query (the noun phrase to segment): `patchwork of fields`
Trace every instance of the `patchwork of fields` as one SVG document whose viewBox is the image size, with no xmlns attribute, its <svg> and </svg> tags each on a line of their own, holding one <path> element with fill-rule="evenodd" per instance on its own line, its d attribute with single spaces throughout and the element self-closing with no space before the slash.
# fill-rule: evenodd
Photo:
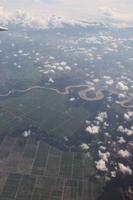
<svg viewBox="0 0 133 200">
<path fill-rule="evenodd" d="M 97 180 L 94 178 L 95 174 L 95 169 L 93 165 L 93 160 L 87 157 L 84 153 L 80 153 L 64 152 L 54 148 L 42 141 L 37 141 L 31 137 L 27 138 L 22 137 L 17 137 L 5 136 L 2 141 L 1 139 L 0 152 L 0 200 L 45 200 L 43 199 L 52 200 L 95 200 L 102 188 L 104 181 L 101 179 Z"/>
</svg>

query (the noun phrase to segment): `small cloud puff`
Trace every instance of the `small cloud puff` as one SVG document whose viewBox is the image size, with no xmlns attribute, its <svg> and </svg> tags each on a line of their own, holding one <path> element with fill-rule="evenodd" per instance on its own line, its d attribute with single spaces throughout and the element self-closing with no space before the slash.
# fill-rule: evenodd
<svg viewBox="0 0 133 200">
<path fill-rule="evenodd" d="M 99 150 L 98 152 L 99 156 L 103 161 L 108 162 L 108 158 L 110 157 L 110 153 L 108 152 L 103 153 Z"/>
<path fill-rule="evenodd" d="M 116 177 L 116 171 L 111 171 L 111 177 Z"/>
<path fill-rule="evenodd" d="M 125 175 L 132 175 L 132 171 L 129 166 L 126 166 L 121 163 L 118 163 L 119 170 Z"/>
<path fill-rule="evenodd" d="M 54 81 L 50 76 L 49 81 L 50 83 L 54 83 Z"/>
<path fill-rule="evenodd" d="M 107 172 L 109 170 L 107 168 L 104 160 L 100 159 L 100 160 L 95 162 L 96 164 L 97 171 L 98 170 L 103 172 Z"/>
<path fill-rule="evenodd" d="M 126 128 L 125 128 L 121 125 L 117 128 L 117 132 L 118 131 L 122 133 L 125 133 L 129 136 L 133 135 L 133 127 L 132 125 L 130 129 Z"/>
<path fill-rule="evenodd" d="M 69 66 L 65 66 L 64 69 L 67 70 L 71 70 L 71 67 Z"/>
<path fill-rule="evenodd" d="M 56 68 L 60 71 L 63 71 L 64 70 L 62 66 L 60 66 Z"/>
<path fill-rule="evenodd" d="M 124 138 L 122 137 L 118 137 L 118 143 L 121 144 L 125 143 L 126 142 Z"/>
<path fill-rule="evenodd" d="M 83 143 L 79 146 L 84 150 L 88 150 L 89 148 L 89 146 L 85 143 Z"/>
<path fill-rule="evenodd" d="M 127 158 L 131 156 L 130 152 L 126 151 L 128 150 L 122 150 L 122 149 L 118 151 L 118 155 L 124 158 Z"/>
<path fill-rule="evenodd" d="M 72 102 L 75 101 L 75 97 L 73 97 L 68 100 Z"/>
<path fill-rule="evenodd" d="M 62 66 L 66 66 L 67 64 L 67 62 L 63 61 L 60 63 Z"/>
<path fill-rule="evenodd" d="M 118 82 L 117 84 L 117 88 L 121 90 L 126 91 L 128 90 L 128 86 L 126 85 L 122 82 Z"/>
<path fill-rule="evenodd" d="M 86 128 L 86 132 L 90 133 L 90 134 L 94 135 L 99 133 L 100 127 L 98 126 L 96 126 L 92 124 Z"/>
<path fill-rule="evenodd" d="M 104 82 L 108 85 L 113 85 L 114 81 L 112 80 L 108 80 Z"/>
<path fill-rule="evenodd" d="M 128 121 L 130 121 L 133 117 L 133 112 L 131 111 L 126 112 L 128 113 L 124 113 L 124 119 Z"/>
<path fill-rule="evenodd" d="M 30 130 L 26 130 L 23 132 L 23 136 L 26 137 L 30 136 L 31 134 L 31 130 L 29 129 Z"/>
<path fill-rule="evenodd" d="M 101 114 L 100 112 L 96 118 L 96 120 L 101 121 L 99 122 L 104 122 L 105 119 L 107 119 L 107 113 L 105 112 L 101 112 Z"/>
</svg>

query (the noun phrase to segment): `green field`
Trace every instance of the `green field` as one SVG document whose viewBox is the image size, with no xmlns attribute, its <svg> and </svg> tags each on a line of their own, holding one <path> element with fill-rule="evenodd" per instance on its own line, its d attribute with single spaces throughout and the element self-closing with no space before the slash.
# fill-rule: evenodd
<svg viewBox="0 0 133 200">
<path fill-rule="evenodd" d="M 32 126 L 37 127 L 45 131 L 50 134 L 54 134 L 57 136 L 69 136 L 79 129 L 79 128 L 85 121 L 89 116 L 89 112 L 85 110 L 82 106 L 76 107 L 68 106 L 67 102 L 68 100 L 68 95 L 64 96 L 56 93 L 47 89 L 35 89 L 24 94 L 18 95 L 13 97 L 13 96 L 3 100 L 0 100 L 0 110 L 1 108 L 0 117 L 0 133 L 11 133 L 16 131 L 17 129 L 26 128 L 32 125 Z"/>
</svg>

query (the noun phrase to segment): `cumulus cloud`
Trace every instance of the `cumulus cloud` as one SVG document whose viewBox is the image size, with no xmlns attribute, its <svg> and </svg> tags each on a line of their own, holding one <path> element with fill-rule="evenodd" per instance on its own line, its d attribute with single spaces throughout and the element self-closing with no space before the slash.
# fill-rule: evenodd
<svg viewBox="0 0 133 200">
<path fill-rule="evenodd" d="M 50 77 L 49 80 L 50 83 L 54 83 L 54 81 L 52 77 Z"/>
<path fill-rule="evenodd" d="M 86 132 L 87 132 L 93 135 L 98 134 L 100 130 L 100 127 L 92 124 L 90 126 L 86 127 Z"/>
<path fill-rule="evenodd" d="M 118 163 L 119 170 L 125 175 L 132 175 L 132 171 L 129 166 L 125 166 L 124 164 L 120 163 Z"/>
<path fill-rule="evenodd" d="M 118 137 L 118 143 L 121 144 L 125 143 L 126 142 L 124 138 L 122 137 Z"/>
<path fill-rule="evenodd" d="M 105 132 L 104 135 L 108 137 L 110 137 L 110 134 L 107 132 Z"/>
<path fill-rule="evenodd" d="M 117 88 L 121 90 L 126 91 L 128 90 L 128 86 L 126 84 L 122 82 L 118 82 L 117 84 Z"/>
<path fill-rule="evenodd" d="M 65 69 L 61 66 L 57 67 L 57 68 L 59 71 L 63 71 Z"/>
<path fill-rule="evenodd" d="M 29 129 L 30 130 L 26 130 L 23 132 L 23 136 L 26 137 L 30 136 L 31 134 L 31 130 Z"/>
<path fill-rule="evenodd" d="M 116 177 L 116 171 L 111 171 L 111 177 Z"/>
<path fill-rule="evenodd" d="M 113 85 L 114 81 L 111 79 L 104 82 L 108 85 Z"/>
<path fill-rule="evenodd" d="M 37 29 L 46 29 L 50 28 L 63 27 L 64 24 L 68 24 L 73 25 L 78 24 L 78 20 L 77 22 L 72 20 L 52 14 L 47 15 L 41 14 L 43 15 L 35 15 L 30 12 L 28 12 L 24 10 L 18 9 L 13 12 L 10 12 L 10 13 L 4 10 L 4 8 L 0 6 L 0 23 L 5 24 L 11 23 L 14 24 L 18 24 L 25 27 L 31 27 Z M 79 24 L 82 26 L 82 25 L 80 22 Z"/>
<path fill-rule="evenodd" d="M 100 159 L 100 160 L 95 162 L 96 164 L 97 171 L 98 170 L 103 172 L 107 172 L 108 170 L 106 166 L 106 164 L 104 160 Z"/>
<path fill-rule="evenodd" d="M 96 118 L 96 120 L 101 121 L 99 122 L 104 122 L 105 119 L 107 119 L 107 112 L 101 112 L 101 114 L 100 112 Z"/>
<path fill-rule="evenodd" d="M 119 132 L 124 133 L 125 133 L 129 136 L 133 135 L 133 126 L 130 127 L 130 129 L 126 128 L 124 128 L 121 124 L 117 129 Z"/>
<path fill-rule="evenodd" d="M 131 111 L 126 112 L 128 113 L 124 113 L 124 119 L 128 121 L 130 121 L 133 117 L 133 112 Z"/>
<path fill-rule="evenodd" d="M 97 79 L 93 79 L 94 84 L 95 83 L 97 83 L 101 80 Z"/>
<path fill-rule="evenodd" d="M 121 27 L 133 26 L 132 18 L 133 18 L 132 12 L 129 13 L 129 7 L 131 11 L 131 6 L 128 7 L 128 11 L 124 12 L 126 7 L 132 0 L 128 0 L 129 3 L 125 2 L 125 5 L 123 11 L 120 8 L 123 3 L 120 0 L 119 4 L 111 3 L 115 1 L 107 1 L 103 0 L 91 1 L 86 0 L 82 3 L 81 1 L 77 0 L 70 1 L 70 0 L 54 0 L 47 1 L 37 0 L 31 1 L 33 0 L 23 0 L 23 2 L 19 2 L 19 4 L 17 0 L 12 0 L 13 3 L 6 1 L 1 4 L 7 8 L 8 12 L 3 9 L 3 6 L 0 10 L 0 19 L 2 22 L 7 21 L 13 22 L 20 23 L 27 26 L 32 26 L 41 28 L 54 27 L 61 27 L 65 25 L 63 24 L 79 25 L 83 27 L 90 26 L 95 26 L 99 24 L 99 22 L 103 22 L 114 26 Z M 10 14 L 8 13 L 10 9 Z M 98 58 L 101 59 L 101 57 Z M 133 4 L 132 7 L 133 9 Z"/>
<path fill-rule="evenodd" d="M 117 7 L 112 8 L 103 6 L 102 8 L 101 6 L 101 13 L 102 13 L 101 15 L 105 21 L 109 21 L 113 25 L 119 28 L 120 27 L 127 27 L 132 25 L 131 19 L 132 17 L 132 13 L 122 11 L 124 12 L 122 12 L 118 9 L 115 8 Z M 128 2 L 125 2 L 125 6 L 126 8 L 126 3 Z"/>
<path fill-rule="evenodd" d="M 71 67 L 69 66 L 65 66 L 64 69 L 67 70 L 71 70 Z"/>
<path fill-rule="evenodd" d="M 88 150 L 89 148 L 89 147 L 86 143 L 82 143 L 81 146 L 82 149 L 84 150 Z"/>
<path fill-rule="evenodd" d="M 99 148 L 101 150 L 106 150 L 106 147 L 101 145 Z"/>
<path fill-rule="evenodd" d="M 62 66 L 66 66 L 67 64 L 67 62 L 63 61 L 60 63 Z"/>
<path fill-rule="evenodd" d="M 130 152 L 126 151 L 128 150 L 122 150 L 122 149 L 118 151 L 118 155 L 124 158 L 127 158 L 131 156 Z"/>
<path fill-rule="evenodd" d="M 98 152 L 99 156 L 103 161 L 108 162 L 108 158 L 110 157 L 110 153 L 108 152 L 103 153 L 99 150 Z"/>
</svg>

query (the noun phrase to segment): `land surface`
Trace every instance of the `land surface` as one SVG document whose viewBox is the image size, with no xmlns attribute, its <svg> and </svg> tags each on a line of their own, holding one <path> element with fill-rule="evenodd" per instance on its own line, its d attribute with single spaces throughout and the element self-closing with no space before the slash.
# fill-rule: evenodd
<svg viewBox="0 0 133 200">
<path fill-rule="evenodd" d="M 0 200 L 113 200 L 128 200 L 133 198 L 133 158 L 132 154 L 133 150 L 133 81 L 132 77 L 133 69 L 133 38 L 132 40 L 133 30 L 113 29 L 109 29 L 103 26 L 73 27 L 58 28 L 45 30 L 34 30 L 9 24 L 10 31 L 0 34 Z"/>
</svg>

